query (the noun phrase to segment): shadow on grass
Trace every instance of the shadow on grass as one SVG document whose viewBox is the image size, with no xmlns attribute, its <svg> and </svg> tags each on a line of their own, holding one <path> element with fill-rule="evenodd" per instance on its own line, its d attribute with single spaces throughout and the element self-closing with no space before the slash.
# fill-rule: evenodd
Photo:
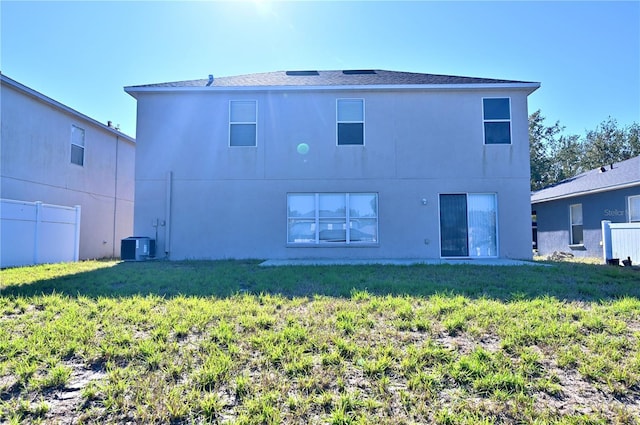
<svg viewBox="0 0 640 425">
<path fill-rule="evenodd" d="M 503 300 L 530 299 L 547 296 L 569 301 L 595 301 L 612 299 L 628 296 L 640 298 L 640 272 L 616 267 L 566 263 L 556 263 L 554 267 L 514 266 L 434 265 L 392 266 L 386 265 L 261 267 L 258 261 L 158 261 L 154 262 L 121 262 L 111 266 L 48 279 L 36 280 L 29 284 L 12 283 L 0 290 L 0 296 L 30 296 L 55 293 L 73 296 L 125 298 L 134 295 L 154 295 L 170 298 L 180 295 L 225 298 L 240 293 L 266 293 L 288 297 L 311 297 L 318 295 L 337 297 L 350 297 L 353 291 L 366 291 L 375 295 L 394 295 L 429 296 L 438 293 L 461 295 L 472 298 L 484 297 Z"/>
</svg>

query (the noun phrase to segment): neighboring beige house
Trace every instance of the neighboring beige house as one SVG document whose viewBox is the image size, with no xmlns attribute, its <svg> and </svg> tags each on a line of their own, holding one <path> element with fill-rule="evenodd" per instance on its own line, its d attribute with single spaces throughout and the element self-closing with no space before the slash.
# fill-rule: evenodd
<svg viewBox="0 0 640 425">
<path fill-rule="evenodd" d="M 124 90 L 137 99 L 137 136 L 134 234 L 157 239 L 157 254 L 171 259 L 238 258 L 346 258 L 355 259 L 414 258 L 532 258 L 531 245 L 527 96 L 537 89 L 540 83 L 375 70 L 349 70 L 341 71 L 287 71 L 128 87 Z"/>
<path fill-rule="evenodd" d="M 1 141 L 0 198 L 21 201 L 41 201 L 45 203 L 68 206 L 81 206 L 81 218 L 79 252 L 79 259 L 120 257 L 120 240 L 132 235 L 133 223 L 135 140 L 112 127 L 98 122 L 52 99 L 1 74 Z M 12 247 L 2 245 L 3 251 Z"/>
</svg>

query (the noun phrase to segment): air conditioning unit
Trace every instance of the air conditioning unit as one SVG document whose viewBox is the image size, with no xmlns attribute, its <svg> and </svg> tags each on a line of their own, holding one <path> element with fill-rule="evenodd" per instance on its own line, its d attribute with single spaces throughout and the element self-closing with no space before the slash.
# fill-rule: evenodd
<svg viewBox="0 0 640 425">
<path fill-rule="evenodd" d="M 144 261 L 150 258 L 155 258 L 155 239 L 151 239 L 148 237 L 134 237 L 133 236 L 121 240 L 121 259 L 125 261 Z"/>
</svg>

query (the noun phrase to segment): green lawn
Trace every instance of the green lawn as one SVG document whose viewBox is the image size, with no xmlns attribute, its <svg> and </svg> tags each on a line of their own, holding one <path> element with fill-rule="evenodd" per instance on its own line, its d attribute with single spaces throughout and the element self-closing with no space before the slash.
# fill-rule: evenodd
<svg viewBox="0 0 640 425">
<path fill-rule="evenodd" d="M 640 424 L 640 275 L 636 269 L 559 262 L 550 267 L 529 266 L 501 267 L 461 265 L 411 266 L 309 266 L 262 268 L 254 261 L 120 263 L 86 262 L 0 270 L 0 423 L 233 423 L 237 424 L 306 423 L 349 424 L 362 423 L 393 424 L 433 423 Z"/>
</svg>

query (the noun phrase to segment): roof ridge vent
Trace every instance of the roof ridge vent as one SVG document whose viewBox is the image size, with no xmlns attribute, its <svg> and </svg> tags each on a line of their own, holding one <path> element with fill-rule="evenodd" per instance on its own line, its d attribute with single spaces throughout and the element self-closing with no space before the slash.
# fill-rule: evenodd
<svg viewBox="0 0 640 425">
<path fill-rule="evenodd" d="M 301 70 L 299 71 L 287 71 L 284 73 L 288 76 L 318 76 L 319 72 L 315 70 Z"/>
<path fill-rule="evenodd" d="M 341 72 L 345 75 L 367 75 L 376 74 L 378 73 L 374 70 L 344 70 Z"/>
</svg>

